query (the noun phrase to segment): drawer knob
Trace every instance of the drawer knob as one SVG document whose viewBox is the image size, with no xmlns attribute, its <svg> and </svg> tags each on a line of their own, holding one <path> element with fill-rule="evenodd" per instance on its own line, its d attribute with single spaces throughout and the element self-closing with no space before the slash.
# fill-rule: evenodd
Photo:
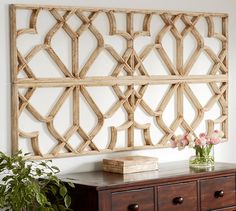
<svg viewBox="0 0 236 211">
<path fill-rule="evenodd" d="M 173 199 L 173 203 L 176 204 L 182 204 L 184 202 L 184 198 L 182 197 L 176 197 Z"/>
<path fill-rule="evenodd" d="M 224 191 L 222 190 L 218 191 L 216 191 L 215 194 L 216 199 L 217 198 L 225 196 L 224 195 Z"/>
<path fill-rule="evenodd" d="M 132 204 L 128 206 L 128 210 L 131 211 L 138 211 L 139 209 L 139 205 L 137 204 Z"/>
</svg>

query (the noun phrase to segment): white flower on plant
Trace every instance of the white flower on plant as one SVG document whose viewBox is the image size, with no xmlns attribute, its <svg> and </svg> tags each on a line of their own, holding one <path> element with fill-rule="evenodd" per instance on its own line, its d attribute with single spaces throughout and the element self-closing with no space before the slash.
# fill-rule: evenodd
<svg viewBox="0 0 236 211">
<path fill-rule="evenodd" d="M 191 134 L 187 134 L 186 137 L 189 143 L 188 146 L 191 148 L 195 147 L 194 136 Z"/>
<path fill-rule="evenodd" d="M 176 138 L 177 141 L 179 142 L 182 138 L 183 136 L 182 135 L 178 135 Z"/>
<path fill-rule="evenodd" d="M 189 146 L 190 148 L 194 148 L 195 147 L 195 143 L 194 139 L 189 142 Z"/>
<path fill-rule="evenodd" d="M 219 137 L 222 138 L 224 137 L 224 132 L 223 131 L 219 131 Z"/>
<path fill-rule="evenodd" d="M 200 144 L 201 146 L 205 146 L 207 144 L 207 140 L 205 136 L 205 138 L 203 137 L 201 138 L 200 139 Z"/>
<path fill-rule="evenodd" d="M 187 134 L 186 137 L 189 141 L 190 142 L 194 141 L 194 138 L 192 134 Z"/>
<path fill-rule="evenodd" d="M 224 134 L 223 132 L 218 130 L 214 130 L 211 136 L 211 138 L 221 138 L 225 135 Z"/>
<path fill-rule="evenodd" d="M 201 133 L 200 132 L 199 137 L 195 142 L 197 143 L 194 143 L 198 146 L 204 147 L 207 143 L 208 142 L 206 133 Z"/>
</svg>

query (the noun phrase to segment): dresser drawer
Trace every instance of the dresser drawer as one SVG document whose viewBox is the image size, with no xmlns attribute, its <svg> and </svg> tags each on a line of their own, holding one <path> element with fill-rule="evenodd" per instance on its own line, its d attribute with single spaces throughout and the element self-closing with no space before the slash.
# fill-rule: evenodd
<svg viewBox="0 0 236 211">
<path fill-rule="evenodd" d="M 218 209 L 214 209 L 210 211 L 235 211 L 236 210 L 236 206 L 231 206 L 233 207 L 226 207 Z"/>
<path fill-rule="evenodd" d="M 197 187 L 196 182 L 188 182 L 186 183 L 182 183 L 170 185 L 160 186 L 158 188 L 158 210 L 161 211 L 171 210 L 180 211 L 187 211 L 191 210 L 192 211 L 197 210 Z"/>
<path fill-rule="evenodd" d="M 235 176 L 229 176 L 227 177 L 223 177 L 211 179 L 203 180 L 200 183 L 201 207 L 202 210 L 206 210 L 224 207 L 234 205 L 235 203 Z"/>
<path fill-rule="evenodd" d="M 140 211 L 154 211 L 154 193 L 153 188 L 146 188 L 144 189 L 139 189 L 128 191 L 120 192 L 116 192 L 112 193 L 112 211 L 135 211 L 139 210 Z"/>
</svg>

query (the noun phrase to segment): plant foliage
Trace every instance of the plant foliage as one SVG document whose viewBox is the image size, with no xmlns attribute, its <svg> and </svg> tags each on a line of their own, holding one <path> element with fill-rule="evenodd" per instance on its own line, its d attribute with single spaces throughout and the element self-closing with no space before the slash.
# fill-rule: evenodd
<svg viewBox="0 0 236 211">
<path fill-rule="evenodd" d="M 52 161 L 28 161 L 24 159 L 21 151 L 11 157 L 4 154 L 5 153 L 0 152 L 0 173 L 2 177 L 0 185 L 0 208 L 5 208 L 6 210 L 21 211 L 35 211 L 68 210 L 71 203 L 71 199 L 68 193 L 66 186 L 56 175 L 59 171 L 58 167 L 52 165 Z M 74 187 L 74 184 L 68 183 L 70 186 Z"/>
</svg>

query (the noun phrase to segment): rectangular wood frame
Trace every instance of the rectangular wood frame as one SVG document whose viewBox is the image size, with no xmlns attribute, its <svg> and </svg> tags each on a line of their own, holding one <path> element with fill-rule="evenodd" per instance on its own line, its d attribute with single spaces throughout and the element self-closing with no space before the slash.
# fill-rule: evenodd
<svg viewBox="0 0 236 211">
<path fill-rule="evenodd" d="M 125 9 L 103 8 L 91 8 L 39 5 L 10 5 L 11 47 L 11 69 L 12 127 L 11 131 L 12 139 L 12 153 L 19 151 L 19 136 L 30 140 L 33 150 L 31 159 L 43 159 L 120 151 L 169 147 L 168 141 L 176 137 L 175 132 L 179 126 L 196 137 L 195 130 L 203 120 L 204 114 L 212 108 L 215 103 L 219 103 L 221 110 L 221 115 L 213 120 L 208 120 L 208 130 L 212 132 L 215 124 L 220 124 L 227 140 L 228 101 L 227 97 L 228 85 L 228 15 L 221 13 L 205 13 Z M 48 33 L 43 43 L 35 47 L 25 56 L 21 54 L 17 48 L 17 38 L 26 34 L 37 34 L 37 18 L 41 10 L 47 10 L 54 17 L 57 22 Z M 49 153 L 43 154 L 39 144 L 39 134 L 36 130 L 29 133 L 20 130 L 18 123 L 19 117 L 24 109 L 28 110 L 37 121 L 45 123 L 50 133 L 58 143 Z M 40 87 L 63 87 L 65 90 L 50 112 L 48 116 L 44 117 L 29 102 L 35 90 Z M 64 78 L 37 78 L 27 63 L 41 50 L 45 50 L 54 61 L 65 76 Z M 111 139 L 106 149 L 99 149 L 92 141 L 103 126 L 104 121 L 112 116 L 120 107 L 124 107 L 128 118 L 125 123 L 117 127 L 110 127 Z M 68 70 L 51 46 L 51 40 L 58 29 L 62 29 L 68 34 L 72 41 L 72 70 Z M 123 56 L 119 55 L 113 47 L 105 43 L 100 31 L 92 23 L 100 13 L 104 13 L 109 20 L 110 36 L 117 35 L 121 36 L 127 41 L 127 48 Z M 107 113 L 102 113 L 86 89 L 89 86 L 111 86 L 119 100 L 110 109 Z M 63 136 L 53 127 L 53 120 L 66 98 L 71 95 L 73 96 L 73 124 Z M 108 76 L 89 77 L 85 76 L 94 62 L 103 49 L 107 51 L 118 63 L 112 74 Z M 82 69 L 78 69 L 78 55 L 79 38 L 85 30 L 90 30 L 96 38 L 98 43 L 96 48 Z M 156 42 L 146 46 L 142 53 L 138 55 L 134 48 L 134 39 L 141 36 L 150 36 L 150 23 L 154 15 L 159 15 L 165 25 L 156 37 Z M 135 121 L 134 112 L 138 105 L 148 114 L 155 119 L 157 124 L 165 134 L 157 144 L 153 144 L 150 135 L 150 123 L 139 123 Z M 90 133 L 86 133 L 80 125 L 80 111 L 78 106 L 81 94 L 93 110 L 97 119 L 97 124 Z M 161 101 L 156 110 L 151 109 L 143 98 L 148 85 L 169 84 L 170 88 Z M 149 75 L 142 63 L 152 50 L 157 51 L 170 74 L 166 76 L 154 75 Z M 208 38 L 217 38 L 222 44 L 222 49 L 218 55 L 209 47 L 204 44 L 204 39 L 195 27 L 201 17 L 206 21 L 208 28 Z M 214 63 L 208 75 L 190 75 L 191 69 L 203 51 Z M 201 104 L 188 84 L 203 83 L 208 84 L 213 94 L 206 105 Z M 176 41 L 176 66 L 172 63 L 162 45 L 162 39 L 167 31 L 171 32 Z M 170 99 L 176 93 L 177 98 L 176 109 L 176 118 L 169 128 L 163 120 L 162 115 Z M 187 62 L 183 63 L 183 40 L 190 32 L 197 41 L 197 47 Z M 24 29 L 17 29 L 16 22 L 16 11 L 24 9 L 31 11 L 29 27 Z M 185 121 L 184 116 L 183 95 L 188 97 L 197 112 L 194 120 L 190 125 Z M 123 130 L 127 131 L 128 146 L 123 148 L 117 148 L 117 133 Z M 127 27 L 126 31 L 121 31 L 117 28 L 115 12 L 125 14 Z M 134 146 L 134 129 L 139 129 L 143 130 L 144 146 Z M 69 140 L 74 133 L 78 133 L 85 142 L 76 149 L 70 145 Z M 82 22 L 81 26 L 75 31 L 67 24 L 67 20 L 75 14 Z M 133 22 L 135 14 L 143 14 L 142 31 L 134 31 Z M 214 23 L 214 17 L 220 18 L 222 22 L 222 33 L 215 32 Z M 179 32 L 175 25 L 179 19 L 186 25 L 183 31 Z M 25 96 L 18 92 L 19 88 L 27 88 Z M 28 78 L 19 78 L 18 74 L 22 70 Z M 127 90 L 122 92 L 119 86 L 127 85 Z M 140 85 L 139 91 L 134 89 L 134 85 Z M 123 70 L 127 76 L 118 76 Z M 61 153 L 61 149 L 66 149 L 68 153 Z M 84 15 L 84 12 L 90 12 L 89 16 Z M 140 75 L 134 75 L 137 70 Z M 58 11 L 65 11 L 63 15 Z M 221 83 L 220 87 L 216 83 Z M 84 150 L 89 147 L 89 151 Z"/>
</svg>

